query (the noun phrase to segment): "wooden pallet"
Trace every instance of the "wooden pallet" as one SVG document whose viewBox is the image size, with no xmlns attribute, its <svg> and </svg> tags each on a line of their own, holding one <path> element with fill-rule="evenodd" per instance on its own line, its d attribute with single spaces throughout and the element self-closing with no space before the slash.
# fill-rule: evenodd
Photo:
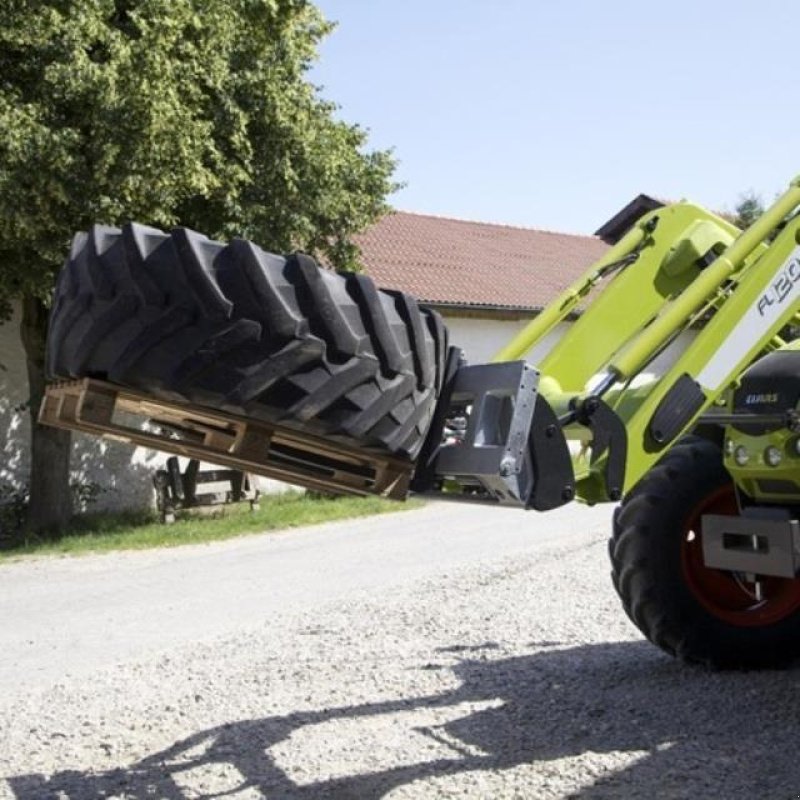
<svg viewBox="0 0 800 800">
<path fill-rule="evenodd" d="M 39 423 L 88 433 L 233 468 L 321 491 L 360 495 L 376 494 L 396 499 L 406 498 L 413 465 L 410 461 L 368 451 L 258 420 L 186 403 L 161 399 L 94 379 L 54 383 L 47 387 L 39 415 Z"/>
</svg>

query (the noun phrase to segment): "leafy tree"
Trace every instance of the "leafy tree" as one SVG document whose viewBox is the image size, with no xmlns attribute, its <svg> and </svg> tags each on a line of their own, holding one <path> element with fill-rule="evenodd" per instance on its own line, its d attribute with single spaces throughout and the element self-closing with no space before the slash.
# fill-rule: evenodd
<svg viewBox="0 0 800 800">
<path fill-rule="evenodd" d="M 0 314 L 8 318 L 12 298 L 23 300 L 22 336 L 27 355 L 32 414 L 38 407 L 44 386 L 43 355 L 48 297 L 73 233 L 97 222 L 116 225 L 131 219 L 161 227 L 186 225 L 215 237 L 246 236 L 277 250 L 304 249 L 341 268 L 355 265 L 358 252 L 350 237 L 384 212 L 395 162 L 389 152 L 365 152 L 365 131 L 335 119 L 335 105 L 322 99 L 306 76 L 319 42 L 332 28 L 306 0 L 6 0 L 0 7 Z M 37 426 L 33 420 L 30 528 L 37 530 L 57 529 L 70 515 L 68 488 L 69 435 Z"/>
<path fill-rule="evenodd" d="M 762 215 L 765 209 L 761 197 L 751 190 L 739 196 L 739 200 L 734 210 L 734 216 L 733 221 L 735 225 L 743 230 L 751 225 L 756 219 Z"/>
</svg>

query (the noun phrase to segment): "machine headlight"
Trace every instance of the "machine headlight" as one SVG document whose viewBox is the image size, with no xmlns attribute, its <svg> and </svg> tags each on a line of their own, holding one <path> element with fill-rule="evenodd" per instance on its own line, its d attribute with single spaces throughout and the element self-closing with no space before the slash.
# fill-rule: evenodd
<svg viewBox="0 0 800 800">
<path fill-rule="evenodd" d="M 775 446 L 770 446 L 765 449 L 764 456 L 765 462 L 772 467 L 776 467 L 782 462 L 782 454 L 779 448 Z"/>
<path fill-rule="evenodd" d="M 744 446 L 741 445 L 735 448 L 734 455 L 734 460 L 738 466 L 745 466 L 749 461 L 749 454 Z"/>
<path fill-rule="evenodd" d="M 735 442 L 730 438 L 726 440 L 725 447 L 725 451 L 727 456 L 732 456 L 734 452 L 735 448 Z M 798 441 L 800 444 L 800 439 Z"/>
</svg>

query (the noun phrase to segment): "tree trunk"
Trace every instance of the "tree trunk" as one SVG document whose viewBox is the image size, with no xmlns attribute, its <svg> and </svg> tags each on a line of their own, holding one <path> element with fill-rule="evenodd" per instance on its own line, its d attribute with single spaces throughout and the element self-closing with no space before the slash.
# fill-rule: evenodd
<svg viewBox="0 0 800 800">
<path fill-rule="evenodd" d="M 45 386 L 45 347 L 48 313 L 43 303 L 35 297 L 25 296 L 23 300 L 23 314 L 21 326 L 21 338 L 26 353 L 30 400 L 29 412 L 31 419 L 30 500 L 26 523 L 27 530 L 38 535 L 55 536 L 66 526 L 72 514 L 72 500 L 69 482 L 70 470 L 71 433 L 67 431 L 37 424 L 37 418 Z"/>
</svg>

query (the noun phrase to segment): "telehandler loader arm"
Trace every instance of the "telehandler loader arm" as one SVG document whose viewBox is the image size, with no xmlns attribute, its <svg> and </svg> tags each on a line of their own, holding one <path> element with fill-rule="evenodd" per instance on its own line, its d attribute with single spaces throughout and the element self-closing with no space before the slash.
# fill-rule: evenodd
<svg viewBox="0 0 800 800">
<path fill-rule="evenodd" d="M 469 487 L 468 469 L 458 474 L 458 463 L 469 465 L 475 454 L 486 447 L 484 431 L 497 400 L 499 365 L 521 358 L 571 313 L 585 306 L 580 316 L 540 364 L 512 404 L 529 403 L 533 408 L 526 452 L 506 464 L 514 475 L 526 475 L 527 496 L 497 491 L 483 479 L 479 483 L 500 501 L 547 509 L 576 497 L 587 503 L 620 500 L 680 436 L 693 428 L 709 409 L 728 406 L 730 390 L 746 366 L 759 355 L 783 345 L 778 333 L 797 316 L 800 293 L 800 220 L 789 216 L 800 203 L 800 179 L 796 179 L 759 220 L 743 233 L 727 221 L 687 202 L 651 211 L 576 282 L 566 290 L 495 356 L 495 365 L 462 368 L 453 374 L 454 392 L 451 413 L 459 413 L 473 399 L 464 443 L 439 446 L 435 429 L 429 474 L 452 477 Z M 471 385 L 481 384 L 480 391 L 464 394 L 461 377 L 471 371 Z M 505 430 L 513 439 L 526 433 L 512 427 Z M 549 484 L 547 492 L 536 491 L 543 480 Z"/>
</svg>

